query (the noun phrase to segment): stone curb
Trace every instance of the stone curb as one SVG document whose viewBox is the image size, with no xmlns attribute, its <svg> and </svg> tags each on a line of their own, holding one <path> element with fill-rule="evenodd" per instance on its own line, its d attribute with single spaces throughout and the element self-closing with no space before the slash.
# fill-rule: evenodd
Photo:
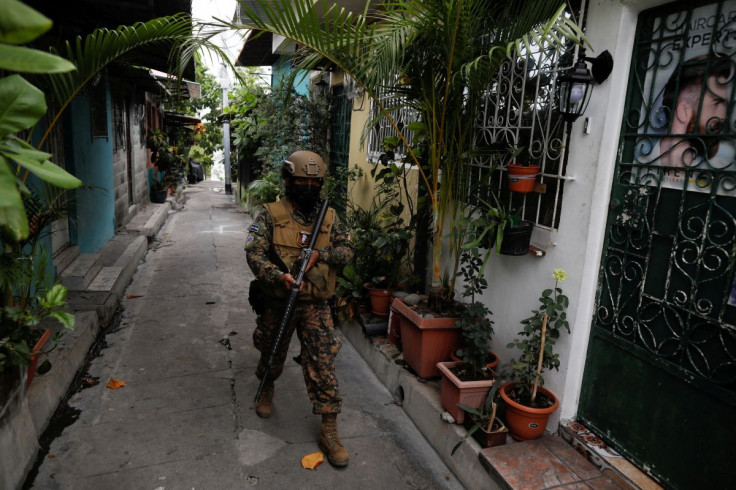
<svg viewBox="0 0 736 490">
<path fill-rule="evenodd" d="M 484 490 L 501 488 L 484 467 L 479 458 L 481 448 L 471 437 L 451 456 L 452 448 L 462 439 L 466 432 L 464 427 L 443 421 L 441 417 L 443 411 L 440 401 L 440 384 L 436 379 L 422 383 L 401 364 L 397 364 L 396 359 L 400 359 L 400 351 L 383 337 L 366 337 L 358 323 L 350 321 L 339 324 L 345 336 L 364 359 L 379 379 L 394 396 L 439 456 L 462 484 L 469 490 Z"/>
</svg>

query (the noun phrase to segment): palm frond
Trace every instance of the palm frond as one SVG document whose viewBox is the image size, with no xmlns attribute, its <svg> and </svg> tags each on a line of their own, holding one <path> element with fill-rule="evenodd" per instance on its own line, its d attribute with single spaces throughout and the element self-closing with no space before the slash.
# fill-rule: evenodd
<svg viewBox="0 0 736 490">
<path fill-rule="evenodd" d="M 145 22 L 137 23 L 131 26 L 121 26 L 113 30 L 103 28 L 97 29 L 84 38 L 78 36 L 73 42 L 67 41 L 61 49 L 51 49 L 54 53 L 69 60 L 77 67 L 75 71 L 45 75 L 40 82 L 50 87 L 52 96 L 55 100 L 58 110 L 41 140 L 38 146 L 42 146 L 61 115 L 74 98 L 96 74 L 117 59 L 143 46 L 172 43 L 177 46 L 193 42 L 191 18 L 183 13 L 172 16 L 158 18 Z M 175 49 L 171 51 L 181 54 L 187 52 Z M 179 67 L 183 66 L 180 59 Z M 181 68 L 176 71 L 181 72 Z"/>
</svg>

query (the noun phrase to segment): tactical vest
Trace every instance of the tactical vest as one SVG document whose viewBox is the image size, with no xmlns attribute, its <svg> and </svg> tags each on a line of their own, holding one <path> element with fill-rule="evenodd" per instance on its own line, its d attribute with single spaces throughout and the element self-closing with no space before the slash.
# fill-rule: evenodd
<svg viewBox="0 0 736 490">
<path fill-rule="evenodd" d="M 266 204 L 265 208 L 271 217 L 273 224 L 273 237 L 272 246 L 276 253 L 287 268 L 295 277 L 298 272 L 297 262 L 301 261 L 301 251 L 309 246 L 313 226 L 302 225 L 292 218 L 293 212 L 293 207 L 286 199 L 274 203 Z M 315 301 L 329 299 L 335 291 L 337 270 L 324 263 L 316 263 L 304 276 L 303 287 L 298 297 L 299 301 Z M 335 209 L 329 208 L 325 216 L 316 241 L 315 249 L 329 247 L 331 231 L 335 216 Z M 265 289 L 267 294 L 281 298 L 286 298 L 290 292 L 279 284 L 274 287 Z"/>
</svg>

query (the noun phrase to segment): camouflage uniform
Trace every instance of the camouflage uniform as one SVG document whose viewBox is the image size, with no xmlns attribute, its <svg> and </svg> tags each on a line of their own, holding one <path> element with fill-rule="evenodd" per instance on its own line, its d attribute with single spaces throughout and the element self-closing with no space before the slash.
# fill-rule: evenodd
<svg viewBox="0 0 736 490">
<path fill-rule="evenodd" d="M 335 373 L 335 358 L 342 344 L 336 334 L 330 308 L 326 301 L 299 301 L 267 378 L 272 381 L 281 376 L 291 337 L 295 329 L 301 345 L 300 359 L 308 394 L 312 403 L 314 414 L 340 413 L 341 409 L 341 399 L 338 392 L 338 383 Z M 273 245 L 274 224 L 270 213 L 263 211 L 256 216 L 250 228 L 245 247 L 247 261 L 256 278 L 276 288 L 285 288 L 278 280 L 285 273 L 276 261 Z M 265 311 L 259 316 L 253 338 L 255 347 L 262 353 L 255 374 L 260 380 L 264 375 L 273 340 L 276 335 L 286 304 L 286 299 L 270 297 L 265 306 Z M 330 247 L 319 249 L 318 263 L 324 263 L 333 268 L 339 268 L 353 260 L 354 249 L 346 228 L 335 215 L 330 234 Z M 316 219 L 317 209 L 306 216 L 298 211 L 293 211 L 293 219 L 304 225 L 310 225 Z"/>
</svg>

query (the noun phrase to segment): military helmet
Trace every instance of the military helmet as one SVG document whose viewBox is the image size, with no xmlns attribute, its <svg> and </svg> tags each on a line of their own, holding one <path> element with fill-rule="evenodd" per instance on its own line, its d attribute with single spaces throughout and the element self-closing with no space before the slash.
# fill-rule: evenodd
<svg viewBox="0 0 736 490">
<path fill-rule="evenodd" d="M 283 178 L 292 177 L 308 178 L 323 179 L 326 171 L 326 165 L 321 157 L 316 153 L 309 151 L 296 151 L 291 154 L 284 162 L 282 169 Z"/>
</svg>

